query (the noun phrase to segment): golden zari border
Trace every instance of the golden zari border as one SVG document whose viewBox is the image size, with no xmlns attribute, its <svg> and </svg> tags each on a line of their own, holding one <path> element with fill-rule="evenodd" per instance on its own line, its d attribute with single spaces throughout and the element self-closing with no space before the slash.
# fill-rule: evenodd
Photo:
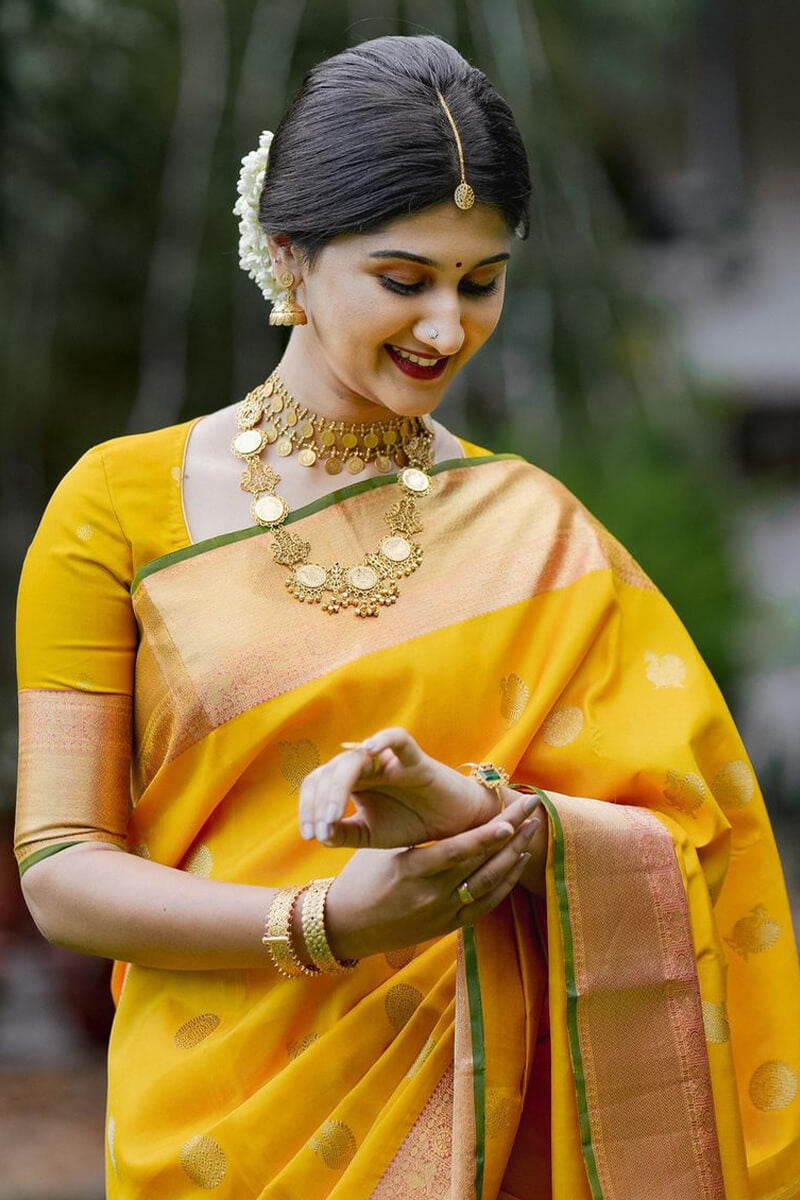
<svg viewBox="0 0 800 1200">
<path fill-rule="evenodd" d="M 609 569 L 609 559 L 585 510 L 559 483 L 521 459 L 500 459 L 432 475 L 437 518 L 426 532 L 425 565 L 407 582 L 400 601 L 376 620 L 330 618 L 315 605 L 300 606 L 286 591 L 282 570 L 273 561 L 262 536 L 233 540 L 169 562 L 142 577 L 132 597 L 141 632 L 139 656 L 150 668 L 141 674 L 137 662 L 137 795 L 161 766 L 180 755 L 194 741 L 242 713 L 354 661 L 418 637 L 567 586 L 591 572 Z M 352 495 L 301 520 L 296 528 L 315 544 L 325 545 L 332 559 L 357 562 L 381 532 L 386 502 L 385 487 Z M 230 619 L 220 620 L 220 604 Z"/>
<path fill-rule="evenodd" d="M 593 1196 L 616 1200 L 641 1194 L 641 1179 L 649 1179 L 653 1200 L 674 1196 L 673 1180 L 681 1179 L 681 1200 L 724 1200 L 725 1193 L 698 979 L 687 902 L 671 836 L 656 818 L 645 810 L 540 793 L 551 818 L 555 888 L 564 948 L 570 1044 L 586 1170 Z"/>
<path fill-rule="evenodd" d="M 43 851 L 69 843 L 104 840 L 124 847 L 129 809 L 131 745 L 131 697 L 126 695 L 86 693 L 66 690 L 24 689 L 19 692 L 19 754 L 15 854 L 21 869 L 44 856 Z"/>
</svg>

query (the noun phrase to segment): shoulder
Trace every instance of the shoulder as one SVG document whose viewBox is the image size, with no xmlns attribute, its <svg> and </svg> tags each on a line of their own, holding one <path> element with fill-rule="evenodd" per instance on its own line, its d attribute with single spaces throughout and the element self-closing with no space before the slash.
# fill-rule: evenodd
<svg viewBox="0 0 800 1200">
<path fill-rule="evenodd" d="M 609 569 L 614 579 L 634 587 L 651 591 L 658 590 L 644 570 L 625 547 L 585 505 L 579 497 L 560 479 L 517 453 L 502 453 L 457 437 L 466 458 L 492 458 L 507 465 L 508 489 L 495 492 L 498 502 L 524 505 L 525 511 L 540 518 L 545 517 L 559 540 L 570 545 L 572 550 L 582 547 L 584 551 L 597 556 L 599 563 Z"/>
<path fill-rule="evenodd" d="M 153 431 L 116 437 L 92 447 L 84 457 L 96 457 L 103 463 L 110 489 L 134 486 L 137 491 L 145 487 L 163 482 L 164 478 L 179 476 L 188 435 L 194 423 L 193 420 Z"/>
<path fill-rule="evenodd" d="M 104 529 L 107 536 L 127 545 L 134 571 L 140 563 L 183 544 L 186 538 L 181 505 L 181 484 L 183 457 L 188 434 L 194 422 L 187 422 L 150 432 L 116 437 L 90 447 L 66 474 L 54 492 L 45 514 L 45 522 Z"/>
</svg>

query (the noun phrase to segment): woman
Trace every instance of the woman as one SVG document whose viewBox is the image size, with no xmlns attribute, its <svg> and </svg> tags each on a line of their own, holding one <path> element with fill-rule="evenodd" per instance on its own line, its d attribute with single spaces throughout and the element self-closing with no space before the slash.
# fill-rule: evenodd
<svg viewBox="0 0 800 1200">
<path fill-rule="evenodd" d="M 520 458 L 475 447 L 431 419 L 451 380 L 498 324 L 513 240 L 528 233 L 529 180 L 524 150 L 509 108 L 484 76 L 438 38 L 377 38 L 314 67 L 280 124 L 245 161 L 240 183 L 241 259 L 292 332 L 279 366 L 239 404 L 190 423 L 91 449 L 58 487 L 25 563 L 19 602 L 20 768 L 17 850 L 26 898 L 43 934 L 62 945 L 113 958 L 117 1010 L 109 1053 L 107 1173 L 109 1197 L 409 1198 L 791 1198 L 800 1186 L 800 985 L 785 890 L 763 800 L 723 701 L 680 622 L 643 572 L 560 484 Z"/>
</svg>

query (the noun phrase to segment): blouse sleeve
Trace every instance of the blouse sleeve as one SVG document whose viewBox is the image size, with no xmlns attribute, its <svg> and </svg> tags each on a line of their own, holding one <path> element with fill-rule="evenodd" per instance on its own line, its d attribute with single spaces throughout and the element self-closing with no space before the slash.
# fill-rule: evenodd
<svg viewBox="0 0 800 1200">
<path fill-rule="evenodd" d="M 102 841 L 124 846 L 129 809 L 133 675 L 137 633 L 129 592 L 132 569 L 131 548 L 118 519 L 108 484 L 102 446 L 88 451 L 60 483 L 49 504 L 25 559 L 20 582 L 17 615 L 17 659 L 19 694 L 19 755 L 15 852 L 21 873 L 42 858 L 77 842 Z"/>
</svg>

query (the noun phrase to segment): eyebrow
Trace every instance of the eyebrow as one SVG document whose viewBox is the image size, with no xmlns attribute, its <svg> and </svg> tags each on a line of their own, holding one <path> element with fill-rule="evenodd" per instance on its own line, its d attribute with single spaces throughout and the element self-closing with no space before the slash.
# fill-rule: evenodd
<svg viewBox="0 0 800 1200">
<path fill-rule="evenodd" d="M 440 264 L 427 257 L 400 250 L 389 249 L 374 251 L 369 254 L 369 258 L 399 258 L 440 269 Z M 497 262 L 509 260 L 511 256 L 508 252 L 502 252 L 484 259 L 474 265 L 470 270 L 474 270 L 482 266 Z"/>
</svg>

